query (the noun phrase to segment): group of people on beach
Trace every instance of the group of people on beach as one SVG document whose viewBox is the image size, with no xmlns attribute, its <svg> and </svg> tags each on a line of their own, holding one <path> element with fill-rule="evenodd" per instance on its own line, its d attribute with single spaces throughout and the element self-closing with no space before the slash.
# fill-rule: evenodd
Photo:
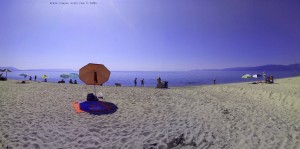
<svg viewBox="0 0 300 149">
<path fill-rule="evenodd" d="M 71 84 L 78 84 L 76 79 L 75 81 L 74 79 L 74 83 L 72 79 L 70 79 L 69 82 Z M 62 81 L 58 81 L 58 83 L 65 83 L 64 79 L 60 80 Z M 35 74 L 34 79 L 35 82 L 37 80 L 37 76 Z M 29 80 L 31 81 L 32 80 L 32 76 L 29 76 Z M 46 79 L 45 77 L 43 82 L 47 82 L 47 77 Z"/>
<path fill-rule="evenodd" d="M 29 76 L 29 80 L 31 81 L 32 80 L 32 76 Z M 36 81 L 37 77 L 35 74 L 34 81 Z"/>
<path fill-rule="evenodd" d="M 267 77 L 266 73 L 264 72 L 263 73 L 264 82 L 266 83 L 270 83 L 268 84 L 273 83 L 274 83 L 274 77 L 271 75 Z"/>
<path fill-rule="evenodd" d="M 35 74 L 34 79 L 35 82 L 37 80 L 37 76 Z M 31 81 L 32 80 L 32 76 L 29 76 L 29 80 Z M 44 78 L 44 82 L 47 82 L 47 78 Z"/>
<path fill-rule="evenodd" d="M 31 81 L 32 80 L 32 76 L 29 76 L 29 80 Z M 35 74 L 34 81 L 36 81 L 37 77 Z"/>
<path fill-rule="evenodd" d="M 162 80 L 159 76 L 157 79 L 157 86 L 155 87 L 160 88 L 168 88 L 168 81 L 162 81 Z M 145 78 L 141 79 L 141 86 L 144 86 L 145 82 L 144 79 Z M 134 85 L 136 88 L 137 84 L 137 78 L 135 78 L 134 81 Z"/>
<path fill-rule="evenodd" d="M 156 88 L 168 88 L 168 81 L 162 81 L 160 77 L 158 77 L 157 80 L 157 84 Z"/>
<path fill-rule="evenodd" d="M 145 78 L 141 79 L 141 86 L 144 86 L 144 79 Z M 137 86 L 137 78 L 135 78 L 134 81 L 134 85 Z"/>
<path fill-rule="evenodd" d="M 69 82 L 71 84 L 77 84 L 77 80 L 74 80 L 74 83 L 72 79 L 70 79 Z M 65 83 L 64 79 L 60 80 L 62 81 L 58 81 L 58 83 Z"/>
<path fill-rule="evenodd" d="M 35 82 L 37 80 L 37 76 L 35 74 L 34 79 Z M 32 81 L 32 76 L 29 76 L 29 79 L 27 80 Z M 47 82 L 47 78 L 46 79 L 45 77 L 44 82 Z M 26 79 L 26 76 L 25 77 Z"/>
</svg>

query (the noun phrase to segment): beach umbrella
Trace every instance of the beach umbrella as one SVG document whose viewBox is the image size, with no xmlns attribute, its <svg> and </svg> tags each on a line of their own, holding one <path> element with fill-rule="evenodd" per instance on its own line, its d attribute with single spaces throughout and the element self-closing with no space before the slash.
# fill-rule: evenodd
<svg viewBox="0 0 300 149">
<path fill-rule="evenodd" d="M 254 78 L 249 74 L 245 74 L 247 75 L 243 75 L 242 78 L 248 79 L 249 78 Z"/>
<path fill-rule="evenodd" d="M 6 72 L 6 80 L 7 78 L 7 72 L 12 72 L 12 71 L 8 69 L 4 69 L 0 71 L 2 72 Z"/>
<path fill-rule="evenodd" d="M 23 74 L 20 74 L 20 76 L 24 76 L 24 78 L 25 78 L 29 75 L 25 73 L 21 73 Z"/>
<path fill-rule="evenodd" d="M 69 78 L 69 75 L 67 74 L 61 74 L 60 77 L 65 79 Z"/>
<path fill-rule="evenodd" d="M 48 78 L 48 76 L 47 75 L 43 75 L 43 76 L 40 77 L 44 79 Z"/>
<path fill-rule="evenodd" d="M 47 75 L 43 75 L 43 76 L 40 77 L 46 80 L 44 81 L 47 82 L 48 75 L 47 77 Z"/>
<path fill-rule="evenodd" d="M 94 85 L 94 90 L 96 95 L 95 86 L 95 85 L 99 85 L 104 83 L 109 80 L 110 75 L 110 71 L 102 64 L 96 64 L 90 63 L 82 67 L 79 71 L 79 76 L 80 80 L 84 82 L 85 84 L 90 85 Z"/>
<path fill-rule="evenodd" d="M 70 78 L 75 79 L 79 78 L 79 75 L 76 73 L 70 73 L 69 76 Z"/>
<path fill-rule="evenodd" d="M 102 64 L 96 64 L 90 63 L 80 69 L 79 73 L 79 77 L 81 81 L 88 85 L 99 85 L 104 83 L 109 80 L 110 75 L 110 71 Z"/>
<path fill-rule="evenodd" d="M 255 74 L 251 77 L 256 78 L 261 77 L 263 75 L 257 74 Z"/>
</svg>

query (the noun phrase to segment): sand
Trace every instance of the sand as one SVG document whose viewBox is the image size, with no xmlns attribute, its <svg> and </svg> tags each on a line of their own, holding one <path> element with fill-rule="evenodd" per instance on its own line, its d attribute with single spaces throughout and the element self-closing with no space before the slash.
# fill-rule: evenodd
<svg viewBox="0 0 300 149">
<path fill-rule="evenodd" d="M 248 82 L 233 84 L 186 87 L 172 87 L 168 89 L 160 89 L 141 87 L 97 87 L 97 92 L 103 92 L 104 100 L 115 104 L 120 108 L 114 114 L 97 116 L 86 113 L 76 114 L 72 106 L 72 101 L 84 101 L 87 93 L 93 92 L 93 86 L 65 84 L 30 82 L 20 85 L 17 80 L 0 81 L 0 148 L 18 148 L 22 149 L 45 148 L 105 148 L 109 149 L 118 148 L 146 149 L 155 148 L 184 148 L 188 149 L 199 148 L 294 148 L 300 148 L 300 77 L 275 80 L 275 84 L 252 84 Z"/>
</svg>

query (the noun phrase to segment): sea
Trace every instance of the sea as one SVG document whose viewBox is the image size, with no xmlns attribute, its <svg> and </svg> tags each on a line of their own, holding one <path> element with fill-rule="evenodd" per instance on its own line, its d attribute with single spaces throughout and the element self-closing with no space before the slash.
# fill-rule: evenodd
<svg viewBox="0 0 300 149">
<path fill-rule="evenodd" d="M 117 83 L 119 83 L 123 86 L 134 86 L 134 80 L 136 77 L 138 82 L 137 86 L 141 86 L 141 80 L 144 79 L 145 85 L 147 87 L 152 87 L 156 86 L 156 80 L 159 76 L 163 81 L 167 81 L 169 87 L 191 86 L 202 85 L 208 85 L 213 84 L 213 80 L 216 80 L 216 84 L 223 84 L 241 82 L 249 82 L 260 81 L 264 79 L 262 77 L 256 78 L 245 79 L 241 78 L 243 75 L 248 74 L 252 75 L 257 74 L 261 74 L 264 72 L 252 71 L 163 71 L 165 72 L 157 71 L 112 71 L 109 80 L 102 85 L 107 86 L 113 86 Z M 46 75 L 48 76 L 47 82 L 51 82 L 56 83 L 61 80 L 60 76 L 61 74 L 80 73 L 77 71 L 15 71 L 9 72 L 7 74 L 8 79 L 21 80 L 28 80 L 31 75 L 34 81 L 34 76 L 37 76 L 37 81 L 45 81 L 41 76 Z M 300 76 L 300 71 L 266 71 L 267 76 L 273 75 L 275 80 L 281 78 Z M 24 73 L 30 75 L 25 78 L 25 77 L 19 75 Z M 77 80 L 78 84 L 85 84 L 78 78 Z M 68 83 L 70 79 L 63 79 Z M 3 75 L 5 77 L 5 71 Z"/>
</svg>

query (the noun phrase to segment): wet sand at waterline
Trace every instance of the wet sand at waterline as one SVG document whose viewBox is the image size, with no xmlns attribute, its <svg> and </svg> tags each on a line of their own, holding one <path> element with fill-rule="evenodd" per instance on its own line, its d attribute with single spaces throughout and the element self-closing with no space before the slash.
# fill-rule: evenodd
<svg viewBox="0 0 300 149">
<path fill-rule="evenodd" d="M 116 104 L 119 109 L 115 113 L 108 115 L 93 115 L 86 113 L 75 113 L 72 105 L 73 101 L 85 101 L 86 95 L 93 92 L 93 86 L 68 84 L 28 82 L 25 84 L 21 84 L 14 80 L 0 81 L 0 148 L 10 147 L 24 149 L 43 148 L 130 148 L 134 149 L 151 148 L 262 148 L 300 148 L 300 77 L 295 77 L 275 80 L 275 84 L 252 84 L 248 82 L 232 84 L 185 87 L 179 87 L 167 89 L 161 89 L 138 87 L 127 87 L 97 86 L 97 92 L 103 92 L 104 100 Z"/>
</svg>

